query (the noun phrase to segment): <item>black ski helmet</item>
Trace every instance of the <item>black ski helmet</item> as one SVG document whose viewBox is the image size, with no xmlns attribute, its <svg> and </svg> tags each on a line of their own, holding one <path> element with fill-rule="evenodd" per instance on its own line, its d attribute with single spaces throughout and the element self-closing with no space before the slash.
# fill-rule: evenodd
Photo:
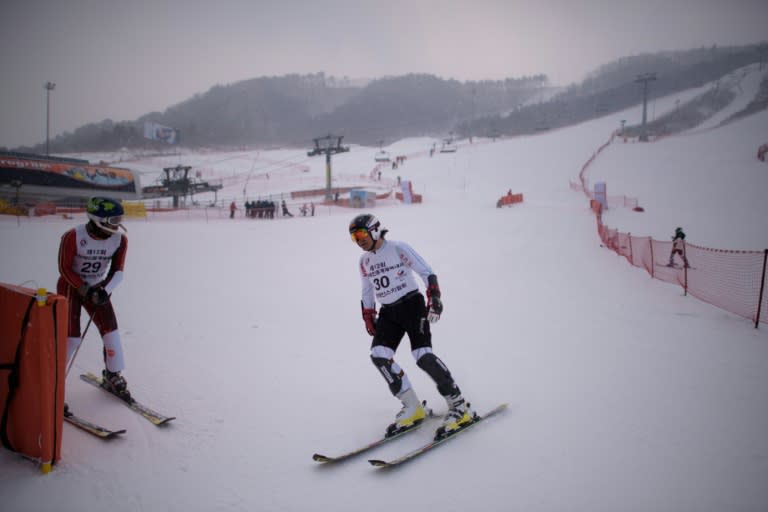
<svg viewBox="0 0 768 512">
<path fill-rule="evenodd" d="M 374 241 L 378 240 L 386 234 L 387 230 L 382 228 L 379 220 L 373 214 L 359 214 L 349 223 L 349 230 L 350 234 L 360 229 L 366 230 Z"/>
<path fill-rule="evenodd" d="M 110 198 L 97 196 L 90 199 L 86 207 L 87 217 L 100 229 L 109 233 L 117 233 L 123 218 L 124 210 L 120 202 Z"/>
</svg>

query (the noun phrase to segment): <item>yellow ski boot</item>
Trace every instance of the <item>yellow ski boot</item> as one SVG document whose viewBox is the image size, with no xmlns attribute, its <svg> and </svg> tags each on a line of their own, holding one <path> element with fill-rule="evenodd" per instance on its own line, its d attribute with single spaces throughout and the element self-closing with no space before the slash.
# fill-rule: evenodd
<svg viewBox="0 0 768 512">
<path fill-rule="evenodd" d="M 423 405 L 419 400 L 412 387 L 396 396 L 401 400 L 403 406 L 396 417 L 396 421 L 388 426 L 386 436 L 389 437 L 410 429 L 423 422 L 427 415 Z"/>
</svg>

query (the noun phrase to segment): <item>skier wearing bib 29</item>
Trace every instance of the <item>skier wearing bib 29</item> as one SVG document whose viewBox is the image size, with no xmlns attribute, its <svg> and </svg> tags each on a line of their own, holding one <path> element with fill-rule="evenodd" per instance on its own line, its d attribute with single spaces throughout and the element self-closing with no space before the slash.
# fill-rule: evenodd
<svg viewBox="0 0 768 512">
<path fill-rule="evenodd" d="M 86 211 L 89 222 L 68 230 L 61 238 L 58 261 L 60 275 L 57 285 L 57 293 L 67 298 L 69 309 L 69 322 L 67 344 L 67 364 L 69 364 L 82 340 L 80 322 L 81 308 L 85 308 L 102 337 L 105 366 L 103 378 L 109 390 L 126 400 L 130 399 L 126 381 L 120 373 L 124 367 L 123 352 L 115 313 L 111 301 L 111 294 L 123 278 L 123 269 L 128 246 L 127 237 L 118 232 L 118 228 L 126 229 L 121 224 L 124 211 L 120 202 L 104 197 L 94 197 L 89 200 Z"/>
<path fill-rule="evenodd" d="M 418 366 L 430 376 L 448 405 L 448 411 L 438 433 L 449 434 L 472 422 L 474 415 L 447 367 L 433 352 L 430 325 L 438 320 L 444 310 L 437 278 L 429 264 L 406 242 L 385 240 L 387 231 L 373 214 L 362 214 L 355 217 L 348 226 L 353 241 L 365 252 L 360 258 L 359 264 L 362 286 L 362 314 L 367 332 L 372 336 L 371 357 L 374 365 L 388 383 L 391 393 L 403 403 L 395 421 L 387 429 L 388 436 L 413 427 L 424 420 L 426 413 L 407 376 L 393 358 L 404 335 L 408 334 L 412 354 Z M 426 285 L 426 304 L 414 277 L 415 272 Z M 382 304 L 377 319 L 376 301 Z"/>
</svg>

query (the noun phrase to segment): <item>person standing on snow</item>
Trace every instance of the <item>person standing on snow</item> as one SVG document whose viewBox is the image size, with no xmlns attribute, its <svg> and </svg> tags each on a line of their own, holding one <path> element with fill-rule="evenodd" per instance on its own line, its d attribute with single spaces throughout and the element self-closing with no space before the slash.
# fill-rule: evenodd
<svg viewBox="0 0 768 512">
<path fill-rule="evenodd" d="M 437 277 L 424 259 L 408 243 L 384 240 L 388 230 L 383 228 L 377 218 L 370 214 L 362 214 L 355 217 L 348 226 L 353 241 L 365 252 L 358 261 L 362 285 L 362 314 L 367 332 L 372 336 L 371 357 L 373 363 L 385 379 L 392 394 L 402 402 L 402 408 L 396 416 L 395 422 L 388 426 L 386 435 L 391 436 L 421 423 L 426 417 L 425 410 L 403 370 L 394 360 L 394 355 L 404 335 L 408 334 L 412 354 L 418 366 L 430 376 L 449 406 L 438 436 L 449 434 L 471 423 L 475 416 L 445 364 L 433 353 L 430 326 L 440 318 L 443 308 Z M 419 290 L 413 273 L 418 274 L 426 286 L 427 303 Z M 377 300 L 381 305 L 377 320 L 375 307 Z"/>
<path fill-rule="evenodd" d="M 674 264 L 674 254 L 678 254 L 683 260 L 685 268 L 690 268 L 690 266 L 685 253 L 685 236 L 686 236 L 681 227 L 677 227 L 674 234 L 672 238 L 673 244 L 672 250 L 670 254 L 668 266 L 673 268 Z"/>
<path fill-rule="evenodd" d="M 122 280 L 128 242 L 127 237 L 119 232 L 118 228 L 126 229 L 121 224 L 124 212 L 122 205 L 118 201 L 105 197 L 94 197 L 89 200 L 87 207 L 88 223 L 76 226 L 63 234 L 59 247 L 58 262 L 60 276 L 57 283 L 57 293 L 67 298 L 69 314 L 67 346 L 67 367 L 81 343 L 81 307 L 86 309 L 103 340 L 105 368 L 102 372 L 104 387 L 125 400 L 131 400 L 127 384 L 121 373 L 125 366 L 123 352 L 116 317 L 111 300 L 111 294 Z"/>
<path fill-rule="evenodd" d="M 289 211 L 286 204 L 285 200 L 282 200 L 281 203 L 282 212 L 283 216 L 286 216 L 293 217 L 293 216 Z"/>
</svg>

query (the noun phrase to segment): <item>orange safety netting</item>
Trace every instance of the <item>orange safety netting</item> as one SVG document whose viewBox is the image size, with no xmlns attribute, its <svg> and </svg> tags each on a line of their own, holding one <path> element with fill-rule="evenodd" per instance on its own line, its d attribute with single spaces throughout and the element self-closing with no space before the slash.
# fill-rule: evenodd
<svg viewBox="0 0 768 512">
<path fill-rule="evenodd" d="M 598 149 L 582 168 L 579 177 L 582 184 L 571 183 L 571 189 L 582 191 L 591 199 L 590 206 L 596 217 L 598 233 L 604 245 L 623 256 L 634 266 L 645 269 L 653 278 L 679 285 L 689 294 L 703 301 L 753 321 L 757 327 L 759 323 L 768 323 L 768 292 L 766 288 L 766 267 L 768 263 L 768 249 L 761 251 L 746 251 L 713 249 L 685 243 L 683 251 L 689 265 L 685 266 L 685 260 L 677 253 L 671 259 L 672 241 L 656 241 L 650 237 L 640 237 L 620 232 L 603 224 L 601 204 L 594 199 L 588 188 L 584 175 L 585 171 L 603 149 L 609 145 L 610 141 Z M 617 205 L 637 208 L 637 199 L 608 196 L 609 207 Z"/>
</svg>

